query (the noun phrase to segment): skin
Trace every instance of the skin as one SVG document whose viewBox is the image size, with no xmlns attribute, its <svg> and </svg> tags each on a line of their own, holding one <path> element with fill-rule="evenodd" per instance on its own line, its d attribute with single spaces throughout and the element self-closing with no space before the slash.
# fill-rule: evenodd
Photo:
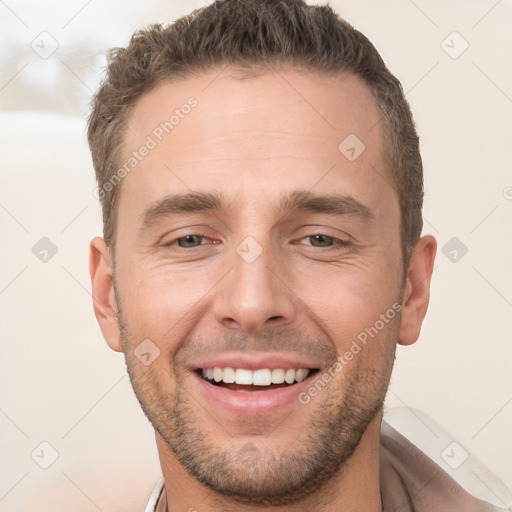
<svg viewBox="0 0 512 512">
<path fill-rule="evenodd" d="M 95 313 L 106 341 L 113 350 L 124 352 L 135 393 L 153 425 L 171 511 L 212 511 L 382 511 L 379 488 L 379 452 L 382 405 L 390 377 L 397 343 L 407 345 L 416 342 L 428 305 L 430 281 L 436 249 L 434 237 L 424 236 L 417 243 L 404 276 L 400 241 L 399 201 L 383 159 L 383 134 L 374 126 L 380 117 L 370 90 L 359 78 L 350 75 L 322 76 L 284 68 L 240 81 L 231 70 L 212 70 L 175 83 L 164 83 L 142 97 L 131 112 L 125 142 L 125 156 L 141 146 L 149 133 L 192 95 L 199 103 L 123 180 L 119 201 L 115 268 L 103 238 L 96 237 L 90 244 L 90 267 Z M 259 415 L 257 410 L 242 417 L 209 403 L 192 378 L 190 365 L 199 358 L 216 354 L 291 354 L 312 362 L 323 374 L 365 329 L 371 326 L 397 301 L 403 309 L 306 405 L 296 401 L 271 414 Z M 225 209 L 168 215 L 144 228 L 142 213 L 167 195 L 193 192 L 222 193 Z M 369 210 L 371 217 L 279 209 L 283 196 L 304 190 L 320 196 L 337 194 L 354 198 Z M 365 151 L 354 161 L 349 161 L 337 147 L 351 133 L 365 143 Z M 133 354 L 138 345 L 148 337 L 161 353 L 146 367 Z M 248 235 L 254 238 L 263 252 L 249 264 L 235 250 Z M 177 238 L 197 234 L 206 238 L 188 238 L 189 247 L 178 247 Z"/>
</svg>

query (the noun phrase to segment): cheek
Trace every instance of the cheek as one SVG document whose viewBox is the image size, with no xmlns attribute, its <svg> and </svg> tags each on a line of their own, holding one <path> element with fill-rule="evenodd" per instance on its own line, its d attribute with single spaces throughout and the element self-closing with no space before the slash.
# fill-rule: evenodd
<svg viewBox="0 0 512 512">
<path fill-rule="evenodd" d="M 385 330 L 381 325 L 380 317 L 385 314 L 386 326 L 392 324 L 391 320 L 396 317 L 396 309 L 400 291 L 399 282 L 392 271 L 384 272 L 374 263 L 366 265 L 360 262 L 338 266 L 326 264 L 318 266 L 316 272 L 299 272 L 295 275 L 292 288 L 296 293 L 304 307 L 306 315 L 313 316 L 326 333 L 336 344 L 339 352 L 343 350 L 360 335 L 364 338 L 365 329 L 370 329 L 378 322 L 379 332 Z"/>
<path fill-rule="evenodd" d="M 342 340 L 337 340 L 337 349 L 339 354 L 337 362 L 340 367 L 337 392 L 341 394 L 354 393 L 364 402 L 369 400 L 377 394 L 383 393 L 388 386 L 393 366 L 396 347 L 397 318 L 381 324 L 374 320 L 371 325 L 360 330 L 356 329 L 350 333 L 346 332 L 346 337 Z"/>
<path fill-rule="evenodd" d="M 134 272 L 127 267 L 124 272 L 119 274 L 118 279 L 122 285 L 118 287 L 123 309 L 123 314 L 133 338 L 149 338 L 155 342 L 163 352 L 172 352 L 177 344 L 190 330 L 197 321 L 199 312 L 213 284 L 208 281 L 214 280 L 216 273 L 192 273 L 169 268 L 164 266 L 146 269 L 140 263 L 133 266 Z"/>
</svg>

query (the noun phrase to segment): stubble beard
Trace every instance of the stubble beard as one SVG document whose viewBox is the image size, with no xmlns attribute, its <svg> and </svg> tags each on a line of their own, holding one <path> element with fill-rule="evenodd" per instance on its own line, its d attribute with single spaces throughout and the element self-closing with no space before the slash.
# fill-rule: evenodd
<svg viewBox="0 0 512 512">
<path fill-rule="evenodd" d="M 334 379 L 309 404 L 303 405 L 298 402 L 295 411 L 284 420 L 292 425 L 295 414 L 302 414 L 307 406 L 316 408 L 308 429 L 298 434 L 297 439 L 289 444 L 295 448 L 286 452 L 266 451 L 257 439 L 233 450 L 220 448 L 199 419 L 194 409 L 198 404 L 181 384 L 181 372 L 177 368 L 175 374 L 176 385 L 174 394 L 161 386 L 162 379 L 152 367 L 146 367 L 132 354 L 137 342 L 130 334 L 118 301 L 118 315 L 123 349 L 132 386 L 146 416 L 189 474 L 214 492 L 243 504 L 266 506 L 291 505 L 300 502 L 318 491 L 336 475 L 341 474 L 347 462 L 353 455 L 370 423 L 382 409 L 394 361 L 394 350 L 399 319 L 388 327 L 386 338 L 377 341 L 393 348 L 386 352 L 386 361 L 378 368 L 361 368 L 344 381 Z"/>
</svg>

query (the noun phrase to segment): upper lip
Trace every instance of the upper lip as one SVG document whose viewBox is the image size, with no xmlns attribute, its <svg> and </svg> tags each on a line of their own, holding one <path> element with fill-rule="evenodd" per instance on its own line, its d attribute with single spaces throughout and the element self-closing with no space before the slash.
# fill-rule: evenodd
<svg viewBox="0 0 512 512">
<path fill-rule="evenodd" d="M 298 369 L 302 368 L 309 369 L 317 369 L 320 365 L 316 362 L 309 359 L 294 357 L 280 353 L 251 354 L 243 353 L 228 353 L 230 354 L 219 355 L 195 362 L 189 366 L 193 370 L 218 367 L 223 368 L 227 367 L 254 370 L 261 369 Z"/>
</svg>

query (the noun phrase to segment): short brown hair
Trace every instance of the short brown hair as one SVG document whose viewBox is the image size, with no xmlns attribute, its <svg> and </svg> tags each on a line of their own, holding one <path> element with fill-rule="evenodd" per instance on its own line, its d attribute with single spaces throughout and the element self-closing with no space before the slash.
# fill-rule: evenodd
<svg viewBox="0 0 512 512">
<path fill-rule="evenodd" d="M 297 68 L 324 74 L 351 73 L 362 79 L 372 92 L 380 111 L 387 151 L 385 156 L 399 200 L 401 217 L 401 240 L 404 265 L 408 264 L 409 256 L 422 230 L 423 173 L 418 138 L 409 106 L 399 81 L 387 68 L 376 49 L 368 39 L 335 13 L 330 6 L 309 6 L 302 0 L 218 0 L 209 6 L 196 10 L 169 25 L 153 25 L 134 34 L 127 47 L 110 49 L 106 77 L 93 101 L 88 127 L 88 136 L 103 212 L 104 237 L 113 256 L 115 251 L 116 214 L 119 186 L 105 187 L 114 177 L 118 167 L 127 118 L 138 99 L 158 84 L 187 76 L 194 72 L 229 65 L 249 71 L 267 67 L 272 63 L 288 64 Z"/>
</svg>

